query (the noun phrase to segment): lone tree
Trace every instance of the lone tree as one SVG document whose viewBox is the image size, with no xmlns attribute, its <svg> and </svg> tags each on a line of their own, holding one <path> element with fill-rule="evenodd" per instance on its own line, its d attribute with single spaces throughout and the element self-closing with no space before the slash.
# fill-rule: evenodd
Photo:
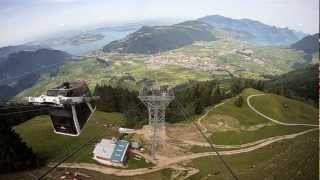
<svg viewBox="0 0 320 180">
<path fill-rule="evenodd" d="M 243 97 L 242 96 L 238 96 L 235 101 L 234 104 L 239 107 L 242 107 L 243 101 Z"/>
</svg>

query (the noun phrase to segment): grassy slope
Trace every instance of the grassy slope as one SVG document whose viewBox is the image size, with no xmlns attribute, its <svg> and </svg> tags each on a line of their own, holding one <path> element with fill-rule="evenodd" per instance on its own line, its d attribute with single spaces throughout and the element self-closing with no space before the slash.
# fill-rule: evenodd
<svg viewBox="0 0 320 180">
<path fill-rule="evenodd" d="M 90 176 L 90 179 L 99 180 L 146 180 L 150 179 L 155 180 L 165 180 L 169 179 L 173 172 L 173 170 L 169 169 L 165 169 L 155 172 L 147 174 L 137 176 L 129 177 L 121 177 L 110 175 L 103 174 L 95 171 L 91 171 L 83 169 L 79 170 L 80 169 L 70 169 L 58 168 L 50 174 L 50 177 L 44 178 L 49 180 L 54 179 L 60 179 L 61 176 L 66 175 L 63 173 L 68 172 L 80 172 Z M 34 180 L 36 176 L 37 178 L 49 169 L 47 167 L 43 167 L 43 168 L 30 171 L 26 171 L 8 174 L 4 174 L 0 175 L 0 179 L 9 180 Z"/>
<path fill-rule="evenodd" d="M 291 66 L 295 64 L 297 62 L 304 62 L 303 55 L 304 55 L 301 51 L 297 51 L 292 49 L 282 47 L 272 46 L 254 46 L 253 48 L 257 56 L 261 58 L 268 59 L 268 63 L 273 64 L 273 66 L 278 68 L 283 71 L 289 71 L 294 69 Z"/>
<path fill-rule="evenodd" d="M 62 135 L 54 134 L 50 120 L 48 116 L 43 116 L 37 117 L 18 126 L 15 129 L 21 136 L 26 143 L 31 146 L 36 153 L 41 157 L 45 158 L 49 161 L 55 161 L 64 156 L 70 151 L 74 150 L 74 148 L 87 141 L 92 137 L 98 135 L 98 141 L 103 137 L 108 138 L 115 136 L 117 134 L 117 130 L 103 127 L 103 124 L 112 123 L 121 125 L 125 117 L 118 113 L 112 113 L 96 112 L 93 116 L 88 122 L 82 132 L 80 136 L 76 137 L 66 136 Z M 91 154 L 94 147 L 94 143 L 84 148 L 78 153 L 76 157 L 70 159 L 70 161 L 77 161 L 91 162 Z"/>
<path fill-rule="evenodd" d="M 274 119 L 278 120 L 282 122 L 293 123 L 301 123 L 318 124 L 318 110 L 312 106 L 295 100 L 289 99 L 285 97 L 273 94 L 267 94 L 267 95 L 256 97 L 254 97 L 250 100 L 252 105 L 259 111 L 264 114 L 265 114 Z"/>
<path fill-rule="evenodd" d="M 69 162 L 85 162 L 96 163 L 92 159 L 93 155 L 92 154 L 95 144 L 102 138 L 111 138 L 117 136 L 117 129 L 113 128 L 107 128 L 102 125 L 111 123 L 115 125 L 122 125 L 124 122 L 124 118 L 122 114 L 116 113 L 107 113 L 97 111 L 86 125 L 79 137 L 73 137 L 54 134 L 51 126 L 51 122 L 49 117 L 45 116 L 37 117 L 16 127 L 16 130 L 21 136 L 26 143 L 31 146 L 36 153 L 41 157 L 49 161 L 56 161 L 60 159 L 80 145 L 88 141 L 91 137 L 98 136 L 97 140 L 84 148 L 66 161 Z M 138 160 L 131 158 L 128 161 L 128 168 L 131 169 L 149 167 L 153 164 L 147 164 L 144 159 Z"/>
<path fill-rule="evenodd" d="M 32 87 L 21 92 L 18 96 L 19 97 L 36 95 L 40 95 L 46 92 L 47 89 L 54 87 L 61 84 L 62 82 L 76 80 L 83 79 L 87 81 L 91 90 L 95 87 L 96 84 L 102 80 L 106 79 L 108 76 L 108 68 L 99 63 L 94 59 L 85 59 L 87 60 L 72 61 L 68 62 L 61 67 L 60 68 L 56 75 L 52 76 L 48 74 L 42 74 L 40 78 L 36 84 Z"/>
<path fill-rule="evenodd" d="M 216 144 L 222 144 L 226 145 L 233 144 L 242 144 L 251 142 L 270 137 L 283 135 L 297 133 L 309 129 L 305 127 L 292 127 L 272 126 L 268 126 L 254 131 L 229 131 L 219 132 L 215 133 L 210 137 L 212 142 Z"/>
<path fill-rule="evenodd" d="M 253 112 L 248 106 L 246 102 L 246 99 L 248 95 L 254 94 L 263 93 L 259 91 L 254 89 L 246 89 L 240 94 L 243 98 L 243 104 L 241 108 L 238 107 L 234 105 L 234 102 L 236 98 L 231 98 L 225 101 L 224 104 L 215 109 L 210 112 L 205 120 L 211 121 L 210 120 L 210 116 L 212 116 L 216 114 L 224 114 L 232 117 L 236 119 L 240 122 L 241 125 L 246 126 L 255 125 L 268 122 L 268 120 L 267 120 Z"/>
<path fill-rule="evenodd" d="M 147 60 L 152 56 L 148 55 L 117 54 L 109 53 L 102 56 L 114 62 L 111 69 L 102 63 L 97 62 L 95 58 L 90 58 L 82 60 L 68 62 L 62 66 L 56 75 L 51 77 L 47 74 L 43 74 L 38 82 L 31 88 L 24 91 L 17 96 L 20 97 L 31 95 L 38 95 L 45 92 L 49 88 L 57 85 L 64 81 L 68 81 L 82 79 L 88 81 L 90 88 L 93 89 L 97 83 L 103 82 L 135 89 L 139 87 L 135 83 L 144 78 L 157 79 L 160 84 L 170 84 L 174 85 L 182 83 L 188 80 L 203 80 L 212 79 L 211 72 L 205 72 L 187 69 L 177 65 L 170 65 L 152 68 L 147 68 L 143 61 Z M 228 69 L 232 69 L 235 73 L 247 78 L 262 79 L 261 74 L 277 74 L 287 72 L 293 68 L 290 66 L 297 62 L 303 61 L 303 53 L 289 49 L 280 47 L 262 46 L 255 46 L 231 39 L 221 39 L 221 40 L 210 42 L 202 42 L 203 45 L 197 45 L 197 43 L 167 52 L 163 52 L 162 55 L 169 56 L 172 60 L 181 58 L 181 55 L 192 57 L 207 58 L 211 58 L 218 64 L 228 65 Z M 254 57 L 265 61 L 265 64 L 261 65 L 256 63 L 252 60 L 246 60 L 243 56 L 230 52 L 243 46 L 250 48 L 255 52 Z M 128 74 L 136 79 L 136 81 L 123 80 L 117 81 Z M 214 74 L 222 74 L 219 71 Z M 115 78 L 115 80 L 109 81 Z"/>
<path fill-rule="evenodd" d="M 189 80 L 195 80 L 204 81 L 210 79 L 210 77 L 209 73 L 193 70 L 188 69 L 178 66 L 173 65 L 169 66 L 164 66 L 157 68 L 148 68 L 143 62 L 139 61 L 135 61 L 130 63 L 124 62 L 118 63 L 113 66 L 112 71 L 119 74 L 122 73 L 128 73 L 132 75 L 136 80 L 137 81 L 141 80 L 144 78 L 155 79 L 161 84 L 168 84 L 175 85 L 183 83 Z"/>
<path fill-rule="evenodd" d="M 81 172 L 82 172 L 92 177 L 89 179 L 100 180 L 152 180 L 165 180 L 170 179 L 170 177 L 173 171 L 170 169 L 166 169 L 152 173 L 137 176 L 129 177 L 121 177 L 110 175 L 103 174 L 98 172 L 85 170 L 81 170 Z"/>
<path fill-rule="evenodd" d="M 175 85 L 183 83 L 189 80 L 195 80 L 204 81 L 212 78 L 209 73 L 193 70 L 186 69 L 179 66 L 166 66 L 154 69 L 147 68 L 144 63 L 135 57 L 132 58 L 135 60 L 129 62 L 124 59 L 120 61 L 116 61 L 110 68 L 98 62 L 94 59 L 88 59 L 69 62 L 62 66 L 55 76 L 51 76 L 48 74 L 43 74 L 38 82 L 31 88 L 27 89 L 20 93 L 17 97 L 19 97 L 38 95 L 45 93 L 47 89 L 54 87 L 65 81 L 69 81 L 83 79 L 87 81 L 92 91 L 97 83 L 103 83 L 135 89 L 139 88 L 136 83 L 144 78 L 155 79 L 161 84 L 168 84 Z M 124 80 L 116 81 L 128 75 L 134 77 L 135 81 Z"/>
<path fill-rule="evenodd" d="M 258 115 L 249 108 L 246 102 L 247 95 L 263 93 L 253 89 L 247 89 L 242 92 L 242 94 L 244 101 L 242 107 L 240 108 L 234 105 L 235 97 L 228 100 L 222 105 L 210 112 L 206 119 L 203 121 L 215 121 L 216 119 L 214 115 L 225 115 L 230 116 L 238 121 L 235 125 L 229 124 L 236 129 L 233 131 L 222 131 L 214 132 L 212 136 L 210 137 L 212 141 L 217 144 L 240 144 L 250 142 L 269 137 L 299 132 L 308 129 L 308 127 L 290 126 L 282 126 L 275 124 L 271 126 L 266 126 L 254 131 L 243 130 L 246 128 L 256 125 L 269 122 L 268 120 Z M 269 115 L 273 114 L 276 120 L 294 123 L 317 123 L 317 109 L 305 103 L 272 94 L 267 94 L 266 96 L 254 97 L 251 101 L 253 106 Z M 284 103 L 288 104 L 290 111 L 284 110 L 282 105 Z"/>
<path fill-rule="evenodd" d="M 171 53 L 178 54 L 183 54 L 188 56 L 207 57 L 213 57 L 218 64 L 225 64 L 239 67 L 234 70 L 245 70 L 256 74 L 257 75 L 253 77 L 258 77 L 257 74 L 277 74 L 284 73 L 294 69 L 291 66 L 298 62 L 304 62 L 303 57 L 303 53 L 295 50 L 276 46 L 258 46 L 249 44 L 236 40 L 228 38 L 224 38 L 217 41 L 209 42 L 202 42 L 203 46 L 200 46 L 195 44 L 187 46 L 174 50 L 170 51 Z M 236 53 L 231 53 L 233 50 L 242 48 L 245 47 L 251 49 L 254 51 L 253 57 L 265 61 L 265 64 L 261 65 L 256 63 L 252 60 L 246 60 L 243 56 Z M 248 74 L 244 73 L 244 77 L 248 77 Z"/>
<path fill-rule="evenodd" d="M 318 155 L 318 140 L 319 132 L 313 132 L 288 141 L 280 142 L 273 144 L 261 149 L 246 153 L 228 156 L 224 156 L 224 158 L 230 165 L 239 177 L 241 179 L 253 180 L 258 179 L 315 179 L 319 176 Z M 199 168 L 200 172 L 190 178 L 191 180 L 202 179 L 200 178 L 217 180 L 222 179 L 233 179 L 217 157 L 203 157 L 205 158 L 194 159 L 191 164 L 195 167 Z"/>
</svg>

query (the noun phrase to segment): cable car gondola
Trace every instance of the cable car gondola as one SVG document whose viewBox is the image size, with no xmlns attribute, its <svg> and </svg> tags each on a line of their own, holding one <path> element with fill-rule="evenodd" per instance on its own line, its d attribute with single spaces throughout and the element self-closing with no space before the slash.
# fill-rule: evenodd
<svg viewBox="0 0 320 180">
<path fill-rule="evenodd" d="M 47 91 L 47 95 L 42 95 L 38 97 L 28 97 L 28 102 L 35 104 L 47 105 L 51 108 L 48 109 L 49 115 L 51 119 L 53 127 L 55 133 L 60 134 L 72 136 L 76 136 L 80 135 L 81 130 L 92 115 L 95 111 L 96 107 L 92 101 L 96 98 L 92 96 L 89 89 L 85 81 L 76 81 L 72 82 L 65 82 L 61 85 Z"/>
</svg>

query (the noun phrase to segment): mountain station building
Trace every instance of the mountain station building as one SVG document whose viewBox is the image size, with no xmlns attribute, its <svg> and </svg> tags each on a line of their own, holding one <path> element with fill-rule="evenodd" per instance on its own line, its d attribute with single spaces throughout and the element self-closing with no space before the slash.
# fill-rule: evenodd
<svg viewBox="0 0 320 180">
<path fill-rule="evenodd" d="M 130 143 L 128 141 L 122 140 L 118 140 L 115 138 L 111 139 L 102 139 L 98 144 L 97 143 L 93 152 L 94 156 L 93 159 L 102 164 L 107 165 L 120 167 L 124 166 L 124 162 L 126 161 L 129 147 Z"/>
</svg>

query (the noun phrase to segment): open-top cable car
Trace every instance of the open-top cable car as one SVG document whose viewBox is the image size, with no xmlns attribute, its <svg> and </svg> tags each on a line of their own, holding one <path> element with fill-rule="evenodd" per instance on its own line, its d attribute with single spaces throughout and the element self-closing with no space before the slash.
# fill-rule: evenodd
<svg viewBox="0 0 320 180">
<path fill-rule="evenodd" d="M 48 111 L 52 122 L 53 128 L 55 133 L 60 134 L 74 136 L 80 135 L 81 130 L 90 118 L 94 112 L 96 108 L 95 104 L 92 101 L 97 98 L 92 96 L 89 89 L 85 81 L 75 81 L 73 82 L 65 82 L 61 85 L 55 88 L 51 89 L 47 91 L 47 95 L 42 95 L 38 97 L 28 97 L 28 102 L 35 104 L 47 105 L 50 107 Z"/>
</svg>

